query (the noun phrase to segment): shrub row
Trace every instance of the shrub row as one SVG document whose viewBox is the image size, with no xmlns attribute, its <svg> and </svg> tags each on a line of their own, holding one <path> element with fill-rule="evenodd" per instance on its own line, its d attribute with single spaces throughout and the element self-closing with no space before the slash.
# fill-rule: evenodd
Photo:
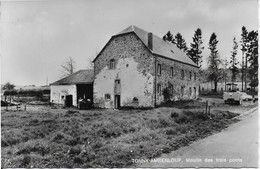
<svg viewBox="0 0 260 169">
<path fill-rule="evenodd" d="M 50 89 L 44 89 L 40 90 L 9 90 L 4 92 L 4 95 L 19 95 L 34 96 L 41 96 L 45 94 L 50 94 Z"/>
</svg>

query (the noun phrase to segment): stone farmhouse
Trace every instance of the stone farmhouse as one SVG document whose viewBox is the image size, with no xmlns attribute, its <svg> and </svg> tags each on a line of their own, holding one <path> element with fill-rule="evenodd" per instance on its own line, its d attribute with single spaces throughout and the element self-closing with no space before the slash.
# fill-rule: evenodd
<svg viewBox="0 0 260 169">
<path fill-rule="evenodd" d="M 90 86 L 85 88 L 89 93 L 93 94 L 93 101 L 95 107 L 108 108 L 133 107 L 155 107 L 165 101 L 164 92 L 166 88 L 169 94 L 170 92 L 171 100 L 186 99 L 192 99 L 197 98 L 199 91 L 199 82 L 197 77 L 198 71 L 198 67 L 189 57 L 173 44 L 151 33 L 134 26 L 130 26 L 121 32 L 111 37 L 107 43 L 93 61 L 94 67 L 93 81 L 85 81 L 85 83 L 89 83 L 93 82 L 93 93 Z M 73 105 L 76 103 L 80 92 L 74 92 L 78 90 L 73 89 L 74 93 L 78 94 L 73 101 Z M 63 89 L 57 89 L 54 93 L 58 93 Z M 60 83 L 55 82 L 53 85 L 60 86 Z M 74 85 L 74 89 L 78 85 L 77 83 L 68 85 Z M 51 100 L 57 98 L 62 95 L 59 95 L 55 98 L 51 96 Z M 89 77 L 86 79 L 90 79 L 93 77 Z"/>
</svg>

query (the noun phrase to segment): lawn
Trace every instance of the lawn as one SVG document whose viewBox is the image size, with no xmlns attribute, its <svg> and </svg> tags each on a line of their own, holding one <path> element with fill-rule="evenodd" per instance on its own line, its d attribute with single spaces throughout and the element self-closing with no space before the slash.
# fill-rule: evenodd
<svg viewBox="0 0 260 169">
<path fill-rule="evenodd" d="M 223 110 L 219 111 L 215 110 L 208 116 L 202 110 L 203 105 L 199 104 L 193 104 L 192 109 L 187 109 L 191 103 L 184 103 L 185 111 L 179 108 L 169 107 L 163 107 L 147 110 L 109 110 L 103 109 L 87 110 L 65 109 L 60 108 L 56 109 L 49 106 L 27 106 L 27 109 L 18 111 L 9 109 L 7 112 L 3 107 L 1 114 L 2 120 L 1 124 L 2 136 L 1 142 L 2 148 L 2 168 L 8 168 L 21 167 L 25 168 L 29 167 L 40 168 L 65 168 L 108 167 L 125 167 L 133 165 L 131 159 L 142 158 L 152 158 L 160 156 L 163 153 L 168 153 L 201 138 L 206 137 L 227 127 L 238 120 L 233 119 L 237 114 Z"/>
</svg>

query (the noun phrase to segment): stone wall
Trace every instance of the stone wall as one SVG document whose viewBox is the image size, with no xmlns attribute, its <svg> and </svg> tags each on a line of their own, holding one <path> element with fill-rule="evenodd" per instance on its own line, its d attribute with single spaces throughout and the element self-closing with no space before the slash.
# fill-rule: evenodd
<svg viewBox="0 0 260 169">
<path fill-rule="evenodd" d="M 161 76 L 160 74 L 159 76 L 157 72 L 157 86 L 159 83 L 161 86 L 161 91 L 159 94 L 157 89 L 157 104 L 160 104 L 164 99 L 163 94 L 162 94 L 164 89 L 168 87 L 170 83 L 173 87 L 173 93 L 172 91 L 173 96 L 171 99 L 177 100 L 178 99 L 193 99 L 197 97 L 198 97 L 199 92 L 198 73 L 198 68 L 185 64 L 165 58 L 158 56 L 157 57 L 157 65 L 160 64 L 161 66 Z M 173 77 L 171 74 L 171 66 L 173 70 Z M 184 72 L 184 76 L 182 79 L 182 69 Z M 181 87 L 183 87 L 183 96 L 181 92 L 181 91 Z M 196 81 L 194 78 L 194 72 L 196 75 Z M 190 72 L 191 74 L 191 79 L 190 76 Z M 190 92 L 191 89 L 191 94 Z"/>
<path fill-rule="evenodd" d="M 114 108 L 115 102 L 115 80 L 120 80 L 121 90 L 120 96 L 121 98 L 121 106 L 138 107 L 152 107 L 154 98 L 153 97 L 154 67 L 152 63 L 154 62 L 154 58 L 138 37 L 133 33 L 129 33 L 124 35 L 113 37 L 107 44 L 104 49 L 95 60 L 94 65 L 95 78 L 94 83 L 94 105 L 97 107 L 110 108 Z M 110 62 L 111 58 L 115 60 L 115 68 L 113 69 L 110 68 Z M 105 95 L 110 95 L 110 99 L 105 99 Z"/>
</svg>

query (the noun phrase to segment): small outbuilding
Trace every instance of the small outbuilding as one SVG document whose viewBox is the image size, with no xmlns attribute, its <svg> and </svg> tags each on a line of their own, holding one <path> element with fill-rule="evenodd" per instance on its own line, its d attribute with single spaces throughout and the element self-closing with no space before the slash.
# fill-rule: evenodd
<svg viewBox="0 0 260 169">
<path fill-rule="evenodd" d="M 88 100 L 89 99 L 93 104 L 93 89 L 94 71 L 93 69 L 89 69 L 87 70 L 80 70 L 70 75 L 55 82 L 51 84 L 50 83 L 51 89 L 51 93 L 50 100 L 52 103 L 59 104 L 63 105 L 67 107 L 73 106 L 78 107 L 79 100 L 82 99 Z"/>
</svg>

